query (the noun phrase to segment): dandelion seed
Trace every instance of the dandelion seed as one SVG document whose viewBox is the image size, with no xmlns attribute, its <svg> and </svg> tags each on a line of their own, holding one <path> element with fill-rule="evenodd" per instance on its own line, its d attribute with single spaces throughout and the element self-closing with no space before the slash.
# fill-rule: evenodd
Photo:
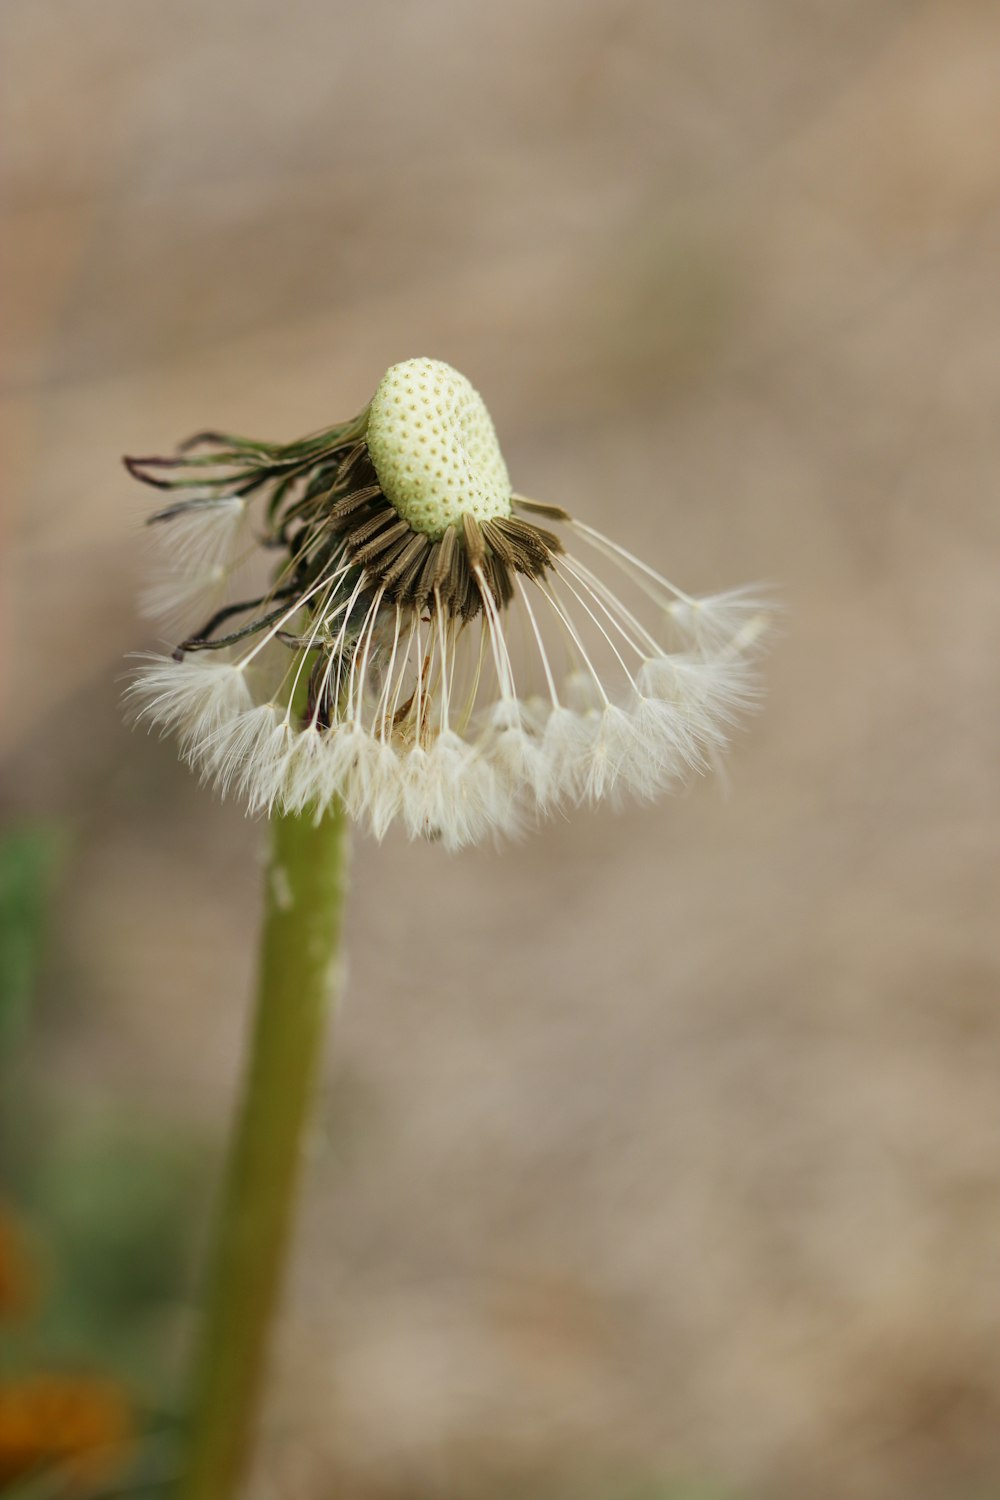
<svg viewBox="0 0 1000 1500">
<path fill-rule="evenodd" d="M 389 369 L 367 408 L 353 421 L 285 446 L 205 432 L 176 457 L 126 460 L 133 474 L 172 495 L 153 519 L 170 549 L 171 567 L 157 582 L 154 602 L 171 608 L 214 591 L 217 608 L 170 656 L 146 660 L 129 689 L 137 719 L 178 734 L 184 755 L 220 792 L 238 794 L 253 811 L 313 809 L 318 818 L 337 798 L 380 839 L 393 823 L 452 848 L 516 830 L 533 814 L 624 795 L 651 798 L 715 761 L 738 717 L 754 700 L 754 663 L 767 627 L 767 606 L 749 589 L 695 599 L 571 512 L 514 493 L 489 413 L 470 381 L 440 360 L 411 359 Z M 223 601 L 241 573 L 239 596 Z"/>
<path fill-rule="evenodd" d="M 152 578 L 142 596 L 141 603 L 145 615 L 171 623 L 179 622 L 191 609 L 206 609 L 220 602 L 229 579 L 240 564 L 248 559 L 256 546 L 248 525 L 249 511 L 246 501 L 237 496 L 196 496 L 164 509 L 150 517 L 157 556 Z"/>
</svg>

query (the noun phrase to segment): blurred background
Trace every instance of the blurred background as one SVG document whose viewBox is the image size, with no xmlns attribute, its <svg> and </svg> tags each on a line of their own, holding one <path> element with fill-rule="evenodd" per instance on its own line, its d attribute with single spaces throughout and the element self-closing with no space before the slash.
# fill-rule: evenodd
<svg viewBox="0 0 1000 1500">
<path fill-rule="evenodd" d="M 0 1487 L 43 1469 L 58 1427 L 81 1494 L 152 1493 L 170 1468 L 177 1395 L 197 1299 L 197 1272 L 248 1020 L 264 830 L 198 788 L 168 745 L 122 728 L 124 653 L 159 644 L 136 610 L 149 497 L 123 474 L 121 453 L 161 452 L 206 424 L 285 441 L 357 412 L 389 363 L 421 353 L 450 361 L 474 380 L 492 409 L 515 485 L 590 519 L 695 591 L 764 580 L 787 604 L 762 713 L 734 748 L 727 787 L 708 781 L 657 807 L 574 816 L 496 854 L 356 841 L 348 995 L 331 1044 L 251 1495 L 257 1500 L 840 1500 L 983 1500 L 1000 1495 L 1000 1079 L 997 480 L 1000 457 L 1000 9 L 988 0 L 677 0 L 333 3 L 329 0 L 5 0 L 2 14 L 6 325 L 2 395 L 5 569 L 0 890 Z"/>
</svg>

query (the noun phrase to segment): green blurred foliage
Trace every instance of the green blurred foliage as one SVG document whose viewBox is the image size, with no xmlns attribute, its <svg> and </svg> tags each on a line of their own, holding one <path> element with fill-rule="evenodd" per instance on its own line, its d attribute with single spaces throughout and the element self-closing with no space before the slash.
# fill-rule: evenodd
<svg viewBox="0 0 1000 1500">
<path fill-rule="evenodd" d="M 200 1219 L 203 1179 L 197 1145 L 164 1138 L 148 1130 L 137 1134 L 133 1123 L 112 1118 L 92 1123 L 68 1122 L 49 1134 L 37 1155 L 28 1148 L 16 1174 L 21 1184 L 16 1203 L 44 1249 L 44 1292 L 42 1304 L 23 1341 L 24 1362 L 95 1367 L 126 1380 L 144 1400 L 159 1405 L 164 1393 L 164 1345 L 183 1299 L 191 1255 L 192 1226 Z"/>
<path fill-rule="evenodd" d="M 119 1112 L 80 1108 L 38 1062 L 33 1012 L 42 992 L 53 901 L 71 843 L 64 829 L 41 823 L 0 831 L 0 1213 L 10 1215 L 26 1242 L 34 1285 L 30 1306 L 0 1330 L 0 1375 L 13 1382 L 39 1373 L 70 1372 L 120 1380 L 134 1405 L 138 1428 L 135 1462 L 129 1475 L 93 1492 L 93 1500 L 163 1494 L 165 1479 L 176 1470 L 175 1330 L 189 1303 L 190 1271 L 207 1188 L 202 1142 Z M 67 1493 L 65 1476 L 51 1470 L 2 1487 L 5 1500 L 59 1500 Z M 46 1024 L 59 1024 L 57 986 L 44 993 Z"/>
<path fill-rule="evenodd" d="M 51 903 L 70 840 L 59 826 L 42 824 L 11 829 L 0 834 L 0 1201 L 28 1226 L 41 1284 L 38 1310 L 17 1338 L 16 1358 L 35 1363 L 89 1365 L 140 1383 L 152 1396 L 163 1361 L 156 1351 L 161 1332 L 183 1296 L 192 1237 L 204 1198 L 200 1143 L 158 1130 L 154 1123 L 108 1114 L 82 1116 L 40 1069 L 23 1066 L 32 1057 L 31 1014 L 42 974 Z"/>
<path fill-rule="evenodd" d="M 26 1027 L 44 952 L 49 900 L 66 842 L 59 829 L 47 824 L 10 829 L 0 835 L 0 1051 L 15 1044 Z"/>
</svg>

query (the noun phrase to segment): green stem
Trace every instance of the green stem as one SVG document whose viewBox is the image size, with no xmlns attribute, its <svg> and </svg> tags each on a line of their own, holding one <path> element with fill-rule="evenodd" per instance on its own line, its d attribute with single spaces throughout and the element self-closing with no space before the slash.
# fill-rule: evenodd
<svg viewBox="0 0 1000 1500">
<path fill-rule="evenodd" d="M 212 1274 L 206 1298 L 186 1467 L 179 1489 L 180 1500 L 232 1500 L 251 1450 L 261 1388 L 268 1332 L 280 1288 L 307 1122 L 329 1013 L 338 982 L 342 911 L 345 887 L 346 831 L 343 811 L 339 808 L 317 824 L 308 816 L 276 816 L 273 823 L 255 1023 L 229 1166 Z"/>
</svg>

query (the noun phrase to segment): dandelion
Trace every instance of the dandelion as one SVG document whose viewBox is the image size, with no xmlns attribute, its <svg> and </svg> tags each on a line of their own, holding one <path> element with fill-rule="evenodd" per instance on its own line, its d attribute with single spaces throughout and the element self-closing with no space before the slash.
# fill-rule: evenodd
<svg viewBox="0 0 1000 1500">
<path fill-rule="evenodd" d="M 394 823 L 453 848 L 505 833 L 563 805 L 658 794 L 714 762 L 753 694 L 753 666 L 766 624 L 762 603 L 746 590 L 695 599 L 666 580 L 647 563 L 562 507 L 514 493 L 488 410 L 470 381 L 442 361 L 412 359 L 389 368 L 366 409 L 352 421 L 283 447 L 212 432 L 197 435 L 176 458 L 127 459 L 131 473 L 172 495 L 152 519 L 166 558 L 146 603 L 170 615 L 214 595 L 215 607 L 169 656 L 147 658 L 130 688 L 137 718 L 178 734 L 185 758 L 224 794 L 236 794 L 252 812 L 324 812 L 340 801 L 380 839 Z"/>
<path fill-rule="evenodd" d="M 280 446 L 215 432 L 200 433 L 171 458 L 127 459 L 130 472 L 170 497 L 151 519 L 162 557 L 146 605 L 167 617 L 196 624 L 169 654 L 145 658 L 128 691 L 137 720 L 177 734 L 184 757 L 219 791 L 270 817 L 272 842 L 255 1024 L 209 1283 L 180 1500 L 233 1500 L 251 1446 L 268 1330 L 284 1260 L 308 1106 L 337 975 L 345 876 L 345 818 L 352 815 L 380 839 L 393 824 L 452 849 L 508 833 L 559 807 L 660 793 L 716 761 L 740 712 L 751 704 L 766 611 L 750 590 L 695 599 L 571 511 L 514 492 L 488 410 L 468 380 L 443 362 L 416 358 L 391 367 L 360 416 L 297 442 Z"/>
</svg>

